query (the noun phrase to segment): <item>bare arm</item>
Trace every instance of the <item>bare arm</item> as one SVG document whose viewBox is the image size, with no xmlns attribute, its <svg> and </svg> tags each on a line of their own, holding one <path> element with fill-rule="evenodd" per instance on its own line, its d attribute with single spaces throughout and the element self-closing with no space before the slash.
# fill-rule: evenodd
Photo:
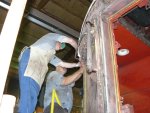
<svg viewBox="0 0 150 113">
<path fill-rule="evenodd" d="M 75 51 L 77 49 L 77 45 L 78 46 L 76 41 L 72 38 L 66 37 L 64 41 L 64 42 L 70 44 L 73 48 L 74 46 Z"/>
<path fill-rule="evenodd" d="M 60 66 L 65 68 L 69 68 L 80 67 L 80 62 L 76 63 L 72 63 L 64 62 L 56 56 L 54 55 L 51 59 L 49 63 L 55 66 L 55 67 Z"/>
<path fill-rule="evenodd" d="M 80 63 L 71 63 L 63 62 L 63 61 L 59 63 L 59 66 L 67 68 L 72 68 L 81 66 L 80 65 Z"/>
<path fill-rule="evenodd" d="M 71 75 L 66 77 L 65 76 L 62 82 L 62 85 L 68 85 L 78 80 L 82 75 L 83 71 L 83 67 L 80 67 L 80 69 Z"/>
</svg>

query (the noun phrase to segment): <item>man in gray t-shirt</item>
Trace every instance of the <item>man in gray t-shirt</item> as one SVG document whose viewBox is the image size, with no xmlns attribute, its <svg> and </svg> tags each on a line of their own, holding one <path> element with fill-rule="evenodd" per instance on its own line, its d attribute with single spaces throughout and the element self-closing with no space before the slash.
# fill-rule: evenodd
<svg viewBox="0 0 150 113">
<path fill-rule="evenodd" d="M 57 66 L 55 71 L 53 71 L 49 73 L 48 72 L 48 76 L 46 82 L 46 88 L 44 98 L 44 113 L 49 113 L 52 96 L 52 90 L 55 89 L 59 99 L 60 99 L 62 110 L 60 107 L 55 100 L 55 104 L 54 108 L 55 112 L 53 113 L 66 113 L 67 110 L 67 113 L 70 113 L 71 109 L 72 109 L 73 101 L 72 87 L 74 86 L 75 81 L 79 79 L 81 76 L 83 72 L 83 67 L 80 67 L 80 69 L 71 75 L 66 77 L 62 76 L 66 73 L 66 69 L 60 66 Z"/>
</svg>

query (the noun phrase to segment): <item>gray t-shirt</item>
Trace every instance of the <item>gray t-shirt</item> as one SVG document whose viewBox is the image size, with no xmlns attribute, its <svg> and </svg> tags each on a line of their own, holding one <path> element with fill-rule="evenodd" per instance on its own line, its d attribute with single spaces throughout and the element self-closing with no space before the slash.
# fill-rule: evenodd
<svg viewBox="0 0 150 113">
<path fill-rule="evenodd" d="M 71 113 L 70 112 L 72 108 L 73 102 L 73 97 L 72 90 L 73 84 L 64 86 L 62 85 L 61 84 L 61 83 L 63 79 L 63 75 L 59 73 L 56 71 L 52 71 L 50 74 L 49 72 L 46 83 L 46 88 L 44 98 L 44 109 L 50 104 L 52 97 L 51 99 L 52 94 L 52 90 L 55 89 L 58 96 L 58 98 L 59 98 L 63 108 L 69 109 L 68 110 L 69 112 L 67 113 Z M 56 103 L 56 100 L 55 101 Z"/>
<path fill-rule="evenodd" d="M 55 67 L 59 65 L 60 61 L 61 62 L 63 61 L 57 57 L 58 56 L 53 55 L 50 61 L 50 64 L 54 65 Z"/>
</svg>

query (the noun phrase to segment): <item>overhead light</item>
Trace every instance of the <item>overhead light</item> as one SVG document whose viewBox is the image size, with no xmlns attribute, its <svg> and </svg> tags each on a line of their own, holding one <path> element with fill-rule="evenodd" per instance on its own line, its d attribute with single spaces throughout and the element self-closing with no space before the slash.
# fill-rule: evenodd
<svg viewBox="0 0 150 113">
<path fill-rule="evenodd" d="M 120 49 L 117 51 L 117 55 L 120 56 L 124 56 L 128 54 L 129 54 L 129 50 L 127 49 Z"/>
</svg>

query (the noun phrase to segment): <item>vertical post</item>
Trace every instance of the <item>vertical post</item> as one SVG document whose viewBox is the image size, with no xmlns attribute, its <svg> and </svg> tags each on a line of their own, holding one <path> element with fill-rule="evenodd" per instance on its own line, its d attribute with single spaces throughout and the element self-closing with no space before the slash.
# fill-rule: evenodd
<svg viewBox="0 0 150 113">
<path fill-rule="evenodd" d="M 24 11 L 27 0 L 12 0 L 12 2 L 9 10 L 4 23 L 2 31 L 0 37 L 0 105 L 1 103 L 2 97 L 4 89 L 7 76 L 10 63 L 14 47 L 18 33 L 20 25 Z"/>
<path fill-rule="evenodd" d="M 16 97 L 12 95 L 4 94 L 2 98 L 2 101 L 0 107 L 0 113 L 14 113 L 14 109 L 16 100 Z"/>
</svg>

